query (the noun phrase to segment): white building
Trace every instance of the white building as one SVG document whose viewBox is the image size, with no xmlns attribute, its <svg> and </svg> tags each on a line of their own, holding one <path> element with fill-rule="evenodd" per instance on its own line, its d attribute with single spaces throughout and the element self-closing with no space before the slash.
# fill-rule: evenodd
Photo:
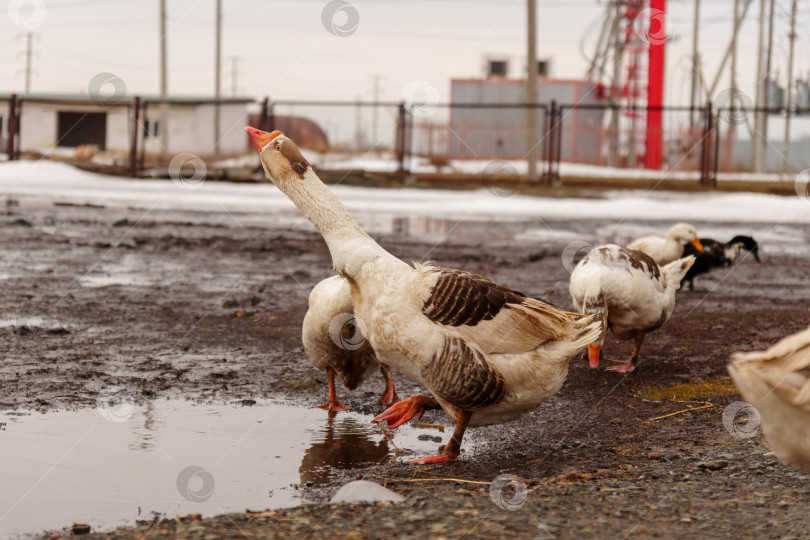
<svg viewBox="0 0 810 540">
<path fill-rule="evenodd" d="M 100 150 L 116 154 L 128 154 L 133 132 L 132 98 L 127 98 L 119 103 L 105 104 L 86 96 L 30 94 L 17 96 L 23 101 L 20 112 L 19 147 L 21 151 L 34 151 L 44 153 L 56 147 L 75 147 L 86 144 L 97 144 Z M 214 145 L 214 104 L 210 98 L 174 97 L 169 100 L 168 155 L 189 152 L 204 158 L 212 156 Z M 248 98 L 229 98 L 220 100 L 219 155 L 223 157 L 244 154 L 247 148 L 247 140 L 242 130 L 247 121 L 247 106 L 255 100 Z M 159 110 L 159 98 L 146 97 L 141 99 L 142 107 L 138 142 L 139 152 L 156 155 L 161 153 Z M 9 95 L 0 95 L 0 126 L 3 141 L 8 133 L 8 115 Z"/>
</svg>

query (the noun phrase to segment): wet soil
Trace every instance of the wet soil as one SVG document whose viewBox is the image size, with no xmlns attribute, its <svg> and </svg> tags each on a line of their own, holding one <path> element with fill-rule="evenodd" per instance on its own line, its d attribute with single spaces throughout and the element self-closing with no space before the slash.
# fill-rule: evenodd
<svg viewBox="0 0 810 540">
<path fill-rule="evenodd" d="M 680 291 L 675 313 L 665 327 L 645 339 L 640 368 L 628 377 L 588 369 L 586 360 L 572 360 L 568 380 L 561 392 L 521 421 L 468 431 L 467 437 L 475 449 L 452 464 L 425 466 L 396 462 L 341 471 L 327 483 L 300 487 L 303 500 L 314 503 L 326 502 L 341 484 L 358 476 L 384 483 L 407 496 L 405 506 L 367 505 L 344 507 L 316 504 L 259 515 L 229 515 L 201 521 L 173 519 L 103 536 L 163 538 L 328 536 L 610 538 L 641 537 L 684 538 L 802 538 L 810 536 L 810 475 L 779 463 L 759 433 L 753 437 L 734 436 L 723 426 L 723 410 L 740 395 L 714 391 L 727 377 L 725 365 L 732 351 L 760 349 L 810 324 L 808 228 L 783 225 L 802 249 L 763 249 L 763 265 L 745 257 L 738 265 L 697 279 L 694 291 Z M 310 289 L 332 271 L 324 241 L 304 222 L 270 225 L 261 216 L 60 206 L 12 207 L 0 219 L 0 343 L 0 409 L 47 410 L 96 406 L 99 399 L 120 396 L 143 402 L 158 397 L 220 402 L 283 397 L 306 407 L 324 402 L 326 378 L 306 361 L 299 337 Z M 438 221 L 418 233 L 401 224 L 375 236 L 385 248 L 405 260 L 429 261 L 487 275 L 512 287 L 570 308 L 564 250 L 572 236 L 552 234 L 558 224 L 543 221 L 550 234 L 515 239 L 529 224 Z M 512 512 L 501 508 L 490 500 L 490 482 L 501 474 L 516 475 L 529 488 L 523 505 Z M 374 404 L 384 388 L 379 376 L 341 400 L 368 417 L 383 410 Z M 578 219 L 574 232 L 585 242 L 624 240 L 610 233 L 614 224 Z M 695 391 L 691 403 L 649 398 L 650 387 L 686 383 Z M 609 337 L 603 349 L 608 357 L 627 358 L 632 346 Z M 401 398 L 425 389 L 395 374 Z M 424 422 L 452 425 L 442 412 L 426 413 Z M 659 416 L 695 407 L 704 408 L 655 420 Z M 572 224 L 560 222 L 559 228 L 571 231 Z"/>
</svg>

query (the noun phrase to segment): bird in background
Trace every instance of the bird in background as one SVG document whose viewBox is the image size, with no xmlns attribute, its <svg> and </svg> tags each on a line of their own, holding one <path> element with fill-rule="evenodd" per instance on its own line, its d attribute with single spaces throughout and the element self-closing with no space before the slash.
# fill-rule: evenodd
<svg viewBox="0 0 810 540">
<path fill-rule="evenodd" d="M 683 282 L 689 281 L 690 290 L 694 290 L 694 277 L 704 274 L 715 268 L 732 266 L 739 259 L 742 249 L 750 252 L 758 262 L 762 262 L 759 253 L 759 244 L 750 236 L 737 235 L 725 244 L 710 238 L 699 238 L 704 250 L 699 251 L 691 244 L 683 245 L 683 256 L 693 255 L 697 260 L 684 278 Z"/>
<path fill-rule="evenodd" d="M 658 265 L 663 266 L 683 256 L 683 248 L 682 241 L 691 244 L 698 252 L 703 251 L 703 246 L 698 238 L 696 229 L 692 226 L 685 223 L 679 223 L 672 226 L 669 230 L 665 238 L 652 235 L 639 238 L 627 245 L 628 248 L 641 251 L 649 255 Z"/>
<path fill-rule="evenodd" d="M 634 339 L 634 351 L 628 362 L 605 368 L 610 371 L 626 374 L 635 370 L 642 343 L 646 334 L 660 328 L 670 317 L 674 309 L 676 292 L 679 288 L 682 279 L 696 259 L 691 256 L 676 260 L 662 267 L 644 252 L 610 244 L 592 249 L 577 265 L 571 275 L 569 290 L 576 310 L 586 315 L 596 315 L 602 322 L 602 331 L 598 339 L 588 346 L 589 365 L 593 369 L 598 368 L 603 344 L 608 327 L 619 340 Z"/>
</svg>

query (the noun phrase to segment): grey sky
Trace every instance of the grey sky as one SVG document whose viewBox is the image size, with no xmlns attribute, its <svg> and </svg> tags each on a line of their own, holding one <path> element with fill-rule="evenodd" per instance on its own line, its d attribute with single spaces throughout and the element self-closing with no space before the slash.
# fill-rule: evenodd
<svg viewBox="0 0 810 540">
<path fill-rule="evenodd" d="M 382 99 L 398 100 L 403 89 L 410 81 L 423 80 L 436 87 L 443 102 L 449 98 L 450 78 L 480 76 L 486 55 L 503 55 L 511 59 L 511 76 L 523 75 L 526 0 L 387 0 L 349 0 L 360 18 L 356 31 L 345 38 L 332 35 L 323 27 L 321 14 L 327 0 L 224 0 L 223 93 L 230 95 L 230 56 L 241 56 L 239 93 L 258 97 L 266 95 L 280 99 L 342 99 L 371 98 L 372 75 L 381 74 Z M 45 4 L 44 18 L 36 23 L 34 92 L 85 93 L 90 79 L 99 72 L 113 72 L 125 81 L 129 94 L 156 94 L 158 89 L 158 0 L 5 0 L 6 7 L 0 17 L 0 91 L 20 91 L 23 86 L 22 68 L 23 28 L 14 24 L 15 6 L 22 4 L 20 17 L 30 21 L 36 13 L 31 4 Z M 173 95 L 211 95 L 213 91 L 214 0 L 167 0 L 169 15 L 169 89 Z M 555 78 L 582 78 L 588 64 L 580 52 L 582 41 L 590 54 L 606 2 L 593 0 L 538 0 L 539 58 L 551 57 Z M 668 1 L 672 35 L 667 52 L 667 103 L 685 103 L 688 93 L 693 1 Z M 730 35 L 732 0 L 703 0 L 700 47 L 707 76 L 711 79 Z M 754 0 L 740 38 L 739 79 L 743 91 L 753 91 L 759 0 Z M 784 82 L 786 71 L 789 0 L 778 0 L 776 13 L 774 67 Z M 797 73 L 805 76 L 810 68 L 809 13 L 807 2 L 800 2 L 796 63 Z M 728 75 L 724 75 L 719 88 L 728 88 Z"/>
</svg>

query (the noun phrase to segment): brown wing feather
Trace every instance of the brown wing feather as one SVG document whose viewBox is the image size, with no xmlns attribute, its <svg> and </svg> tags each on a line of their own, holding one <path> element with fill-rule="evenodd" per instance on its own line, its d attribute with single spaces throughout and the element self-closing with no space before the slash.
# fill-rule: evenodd
<svg viewBox="0 0 810 540">
<path fill-rule="evenodd" d="M 509 304 L 519 304 L 526 298 L 525 294 L 507 288 L 479 275 L 452 269 L 441 269 L 439 277 L 423 307 L 422 312 L 435 323 L 451 326 L 474 326 L 483 321 L 492 319 Z"/>
<path fill-rule="evenodd" d="M 430 381 L 430 389 L 440 398 L 462 409 L 468 410 L 488 406 L 499 402 L 505 394 L 503 377 L 491 367 L 482 353 L 468 346 L 462 339 L 455 337 L 446 337 L 443 346 L 422 369 L 423 380 Z"/>
<path fill-rule="evenodd" d="M 580 314 L 567 312 L 548 302 L 531 297 L 498 284 L 482 276 L 452 269 L 424 267 L 426 272 L 438 272 L 439 276 L 422 308 L 423 314 L 435 323 L 455 327 L 463 339 L 485 353 L 520 353 L 535 349 L 547 341 L 565 339 L 579 332 L 583 326 Z"/>
</svg>

